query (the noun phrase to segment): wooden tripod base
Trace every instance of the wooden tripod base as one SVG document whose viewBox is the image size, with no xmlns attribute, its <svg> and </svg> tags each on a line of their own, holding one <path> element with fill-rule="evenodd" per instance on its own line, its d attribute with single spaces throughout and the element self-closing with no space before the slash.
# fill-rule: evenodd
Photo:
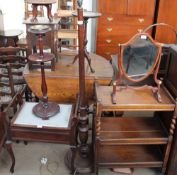
<svg viewBox="0 0 177 175">
<path fill-rule="evenodd" d="M 60 108 L 58 104 L 53 102 L 46 102 L 48 103 L 41 102 L 34 106 L 33 111 L 34 114 L 38 117 L 42 118 L 43 120 L 47 120 L 51 117 L 55 116 L 59 111 L 60 113 Z"/>
<path fill-rule="evenodd" d="M 70 149 L 65 156 L 64 161 L 65 161 L 65 165 L 73 172 L 70 174 L 91 174 L 93 169 L 93 161 L 91 155 L 93 154 L 89 154 L 89 157 L 84 158 L 80 156 L 80 152 L 79 148 L 75 148 L 77 149 L 73 151 L 72 153 Z M 71 167 L 72 165 L 73 162 L 73 168 Z"/>
</svg>

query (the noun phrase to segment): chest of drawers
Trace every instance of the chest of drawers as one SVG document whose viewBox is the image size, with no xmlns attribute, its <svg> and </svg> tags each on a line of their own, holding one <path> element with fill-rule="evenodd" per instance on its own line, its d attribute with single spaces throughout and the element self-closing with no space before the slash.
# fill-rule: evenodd
<svg viewBox="0 0 177 175">
<path fill-rule="evenodd" d="M 96 53 L 100 55 L 101 55 L 107 59 L 110 59 L 112 54 L 116 54 L 117 52 L 117 45 L 120 43 L 124 43 L 128 41 L 132 36 L 139 32 L 142 32 L 144 28 L 145 28 L 154 22 L 154 14 L 156 2 L 156 0 L 116 0 L 112 1 L 108 0 L 98 0 L 98 11 L 102 13 L 102 16 L 98 19 L 97 32 Z"/>
</svg>

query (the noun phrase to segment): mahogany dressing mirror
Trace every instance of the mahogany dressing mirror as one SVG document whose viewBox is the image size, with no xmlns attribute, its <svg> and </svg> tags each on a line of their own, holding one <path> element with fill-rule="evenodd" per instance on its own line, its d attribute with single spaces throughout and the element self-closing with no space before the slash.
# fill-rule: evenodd
<svg viewBox="0 0 177 175">
<path fill-rule="evenodd" d="M 117 81 L 113 83 L 113 86 L 112 101 L 115 105 L 116 102 L 115 97 L 117 89 L 116 87 L 120 85 L 122 81 L 123 76 L 124 77 L 129 81 L 136 83 L 143 81 L 151 75 L 153 74 L 154 81 L 158 85 L 155 87 L 145 85 L 141 87 L 133 87 L 136 88 L 152 88 L 152 90 L 156 97 L 159 102 L 162 102 L 161 97 L 159 91 L 161 82 L 162 81 L 157 79 L 157 75 L 159 67 L 160 62 L 161 50 L 161 44 L 158 43 L 153 40 L 151 36 L 147 33 L 138 33 L 126 43 L 124 44 L 119 44 L 118 63 L 119 75 Z M 125 87 L 130 88 L 130 85 Z"/>
</svg>

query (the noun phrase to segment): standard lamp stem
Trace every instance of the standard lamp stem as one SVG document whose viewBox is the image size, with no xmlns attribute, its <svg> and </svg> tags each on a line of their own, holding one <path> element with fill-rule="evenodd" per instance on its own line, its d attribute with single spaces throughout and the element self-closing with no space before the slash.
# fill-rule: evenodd
<svg viewBox="0 0 177 175">
<path fill-rule="evenodd" d="M 87 111 L 87 107 L 85 95 L 85 59 L 84 50 L 85 45 L 84 47 L 85 37 L 85 30 L 83 14 L 83 10 L 82 8 L 78 8 L 78 25 L 79 43 L 79 85 L 80 103 L 80 113 L 79 130 L 79 138 L 81 143 L 81 147 L 85 145 L 86 145 L 88 138 L 88 122 Z M 82 152 L 84 151 L 82 150 L 81 150 Z"/>
</svg>

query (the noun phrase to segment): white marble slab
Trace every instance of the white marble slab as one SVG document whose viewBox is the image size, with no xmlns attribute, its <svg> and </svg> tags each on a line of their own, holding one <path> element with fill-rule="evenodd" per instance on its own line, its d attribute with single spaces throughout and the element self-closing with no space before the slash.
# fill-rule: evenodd
<svg viewBox="0 0 177 175">
<path fill-rule="evenodd" d="M 23 125 L 36 126 L 37 128 L 41 128 L 45 126 L 46 127 L 58 127 L 67 128 L 69 124 L 69 120 L 71 115 L 72 109 L 72 105 L 70 104 L 59 104 L 60 108 L 60 112 L 54 116 L 48 119 L 49 120 L 44 120 L 40 118 L 35 116 L 32 111 L 32 108 L 38 103 L 30 102 L 25 102 L 25 103 L 22 109 L 19 113 L 15 121 L 14 122 L 15 125 Z"/>
</svg>

